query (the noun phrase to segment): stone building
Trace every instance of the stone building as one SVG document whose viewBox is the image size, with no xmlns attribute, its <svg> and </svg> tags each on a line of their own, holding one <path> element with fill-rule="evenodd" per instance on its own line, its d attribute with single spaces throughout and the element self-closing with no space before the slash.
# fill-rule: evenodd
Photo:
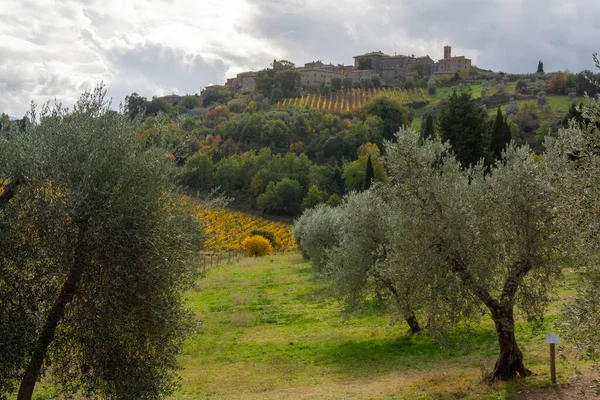
<svg viewBox="0 0 600 400">
<path fill-rule="evenodd" d="M 160 97 L 160 98 L 165 100 L 168 103 L 172 105 L 174 105 L 176 104 L 183 99 L 183 96 L 174 94 L 170 94 L 172 95 L 168 95 Z"/>
<path fill-rule="evenodd" d="M 354 65 L 357 70 L 366 64 L 370 64 L 372 71 L 380 76 L 386 85 L 396 86 L 400 85 L 404 77 L 406 77 L 410 71 L 413 64 L 423 64 L 422 72 L 426 76 L 430 75 L 434 69 L 434 62 L 429 56 L 417 57 L 413 55 L 388 55 L 378 51 L 368 53 L 354 57 L 355 63 Z"/>
<path fill-rule="evenodd" d="M 257 72 L 249 71 L 250 72 L 245 72 L 237 74 L 237 87 L 236 92 L 243 93 L 250 93 L 254 91 L 256 86 L 255 77 Z"/>
<path fill-rule="evenodd" d="M 372 52 L 357 56 L 354 56 L 354 69 L 360 69 L 361 65 L 365 63 L 370 61 L 370 68 L 366 68 L 374 70 L 379 74 L 381 73 L 381 59 L 385 57 L 391 57 L 380 51 L 375 51 L 377 52 Z"/>
<path fill-rule="evenodd" d="M 352 78 L 353 81 L 359 81 L 363 78 L 370 78 L 370 77 L 375 75 L 380 76 L 375 70 L 360 70 L 354 69 L 356 70 L 350 71 L 345 75 L 348 77 Z"/>
<path fill-rule="evenodd" d="M 302 74 L 301 85 L 310 88 L 317 87 L 321 84 L 331 84 L 331 79 L 349 77 L 356 81 L 360 79 L 377 75 L 381 78 L 382 84 L 392 86 L 400 86 L 409 73 L 418 66 L 419 71 L 425 77 L 432 75 L 452 75 L 461 70 L 470 70 L 472 61 L 464 56 L 452 56 L 451 46 L 444 46 L 444 58 L 435 63 L 429 55 L 417 57 L 413 55 L 389 55 L 379 51 L 370 52 L 362 55 L 354 56 L 354 65 L 332 64 L 326 64 L 319 60 L 306 63 L 301 67 L 295 69 Z M 236 93 L 250 93 L 254 91 L 256 86 L 255 77 L 257 72 L 249 71 L 238 74 L 235 78 L 228 78 L 225 87 Z"/>
<path fill-rule="evenodd" d="M 344 76 L 342 72 L 334 69 L 329 69 L 322 67 L 305 67 L 300 70 L 302 75 L 301 84 L 306 87 L 316 87 L 322 84 L 331 85 L 331 79 L 336 78 L 343 79 Z"/>
<path fill-rule="evenodd" d="M 444 46 L 444 58 L 438 61 L 435 66 L 435 74 L 443 74 L 452 75 L 461 70 L 469 70 L 471 67 L 471 59 L 468 59 L 464 56 L 452 56 L 450 46 Z"/>
</svg>

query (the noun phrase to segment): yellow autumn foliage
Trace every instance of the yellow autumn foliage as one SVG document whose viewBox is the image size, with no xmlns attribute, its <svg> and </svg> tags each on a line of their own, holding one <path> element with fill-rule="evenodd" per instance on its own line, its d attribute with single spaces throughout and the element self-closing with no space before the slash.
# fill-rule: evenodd
<svg viewBox="0 0 600 400">
<path fill-rule="evenodd" d="M 402 104 L 411 102 L 422 101 L 426 99 L 425 92 L 421 89 L 400 89 L 396 88 L 392 89 L 372 88 L 374 89 L 361 89 L 341 90 L 325 96 L 319 94 L 316 103 L 314 99 L 318 96 L 310 93 L 302 98 L 284 99 L 280 107 L 290 107 L 301 108 L 306 107 L 336 113 L 348 113 L 363 107 L 365 103 L 374 98 L 380 96 L 386 96 L 399 100 Z"/>
<path fill-rule="evenodd" d="M 285 251 L 290 251 L 295 250 L 295 245 L 292 236 L 292 225 L 283 223 L 270 221 L 260 217 L 237 211 L 230 210 L 225 208 L 213 207 L 203 204 L 198 204 L 195 211 L 204 227 L 207 237 L 205 242 L 207 247 L 214 250 L 240 250 L 241 246 L 242 240 L 250 236 L 252 231 L 257 230 L 261 230 L 270 232 L 276 237 L 278 245 L 278 250 Z"/>
<path fill-rule="evenodd" d="M 248 256 L 255 256 L 259 257 L 273 253 L 273 248 L 269 240 L 259 235 L 254 235 L 244 239 L 241 244 L 242 248 Z"/>
</svg>

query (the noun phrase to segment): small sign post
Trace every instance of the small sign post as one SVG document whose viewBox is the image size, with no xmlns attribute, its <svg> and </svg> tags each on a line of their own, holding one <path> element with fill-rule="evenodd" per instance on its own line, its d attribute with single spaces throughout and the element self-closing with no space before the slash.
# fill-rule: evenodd
<svg viewBox="0 0 600 400">
<path fill-rule="evenodd" d="M 557 383 L 556 378 L 555 354 L 555 348 L 556 344 L 558 344 L 560 339 L 558 334 L 546 334 L 546 344 L 550 344 L 550 366 L 551 382 L 554 386 Z"/>
</svg>

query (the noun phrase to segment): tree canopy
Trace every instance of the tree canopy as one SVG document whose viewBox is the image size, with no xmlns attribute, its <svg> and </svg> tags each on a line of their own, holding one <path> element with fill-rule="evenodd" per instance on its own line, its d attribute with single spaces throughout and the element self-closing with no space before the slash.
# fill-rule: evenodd
<svg viewBox="0 0 600 400">
<path fill-rule="evenodd" d="M 295 231 L 298 245 L 315 264 L 319 275 L 328 278 L 345 304 L 356 304 L 378 293 L 416 330 L 419 318 L 426 319 L 429 331 L 444 331 L 463 321 L 476 322 L 485 308 L 495 324 L 500 352 L 491 376 L 500 380 L 529 375 L 514 334 L 515 309 L 519 309 L 531 319 L 540 319 L 548 301 L 548 293 L 570 259 L 573 242 L 569 229 L 564 229 L 559 217 L 563 202 L 561 171 L 565 170 L 568 158 L 559 142 L 548 142 L 546 152 L 541 159 L 532 158 L 528 147 L 507 146 L 504 161 L 488 168 L 482 165 L 466 169 L 453 154 L 449 144 L 436 139 L 423 141 L 412 129 L 401 128 L 396 143 L 388 143 L 387 156 L 390 182 L 363 196 L 349 197 L 341 207 L 330 209 L 320 206 L 301 218 Z M 348 215 L 344 214 L 351 204 L 356 204 Z M 327 240 L 317 239 L 327 235 Z"/>
<path fill-rule="evenodd" d="M 255 78 L 256 86 L 256 91 L 260 93 L 274 101 L 278 101 L 282 97 L 294 97 L 298 96 L 301 83 L 301 73 L 296 70 L 294 64 L 286 60 L 274 60 L 270 68 L 263 69 L 257 73 Z M 274 91 L 280 93 L 273 98 Z"/>
<path fill-rule="evenodd" d="M 79 392 L 87 397 L 156 399 L 171 394 L 176 382 L 176 360 L 182 340 L 189 327 L 188 316 L 182 306 L 182 293 L 190 285 L 194 268 L 193 260 L 200 247 L 201 232 L 196 217 L 192 217 L 173 193 L 171 164 L 163 151 L 146 151 L 136 136 L 137 124 L 126 116 L 108 109 L 103 88 L 99 87 L 93 92 L 85 92 L 70 113 L 60 107 L 43 107 L 40 115 L 31 114 L 31 122 L 22 134 L 0 137 L 0 257 L 0 397 L 19 388 L 18 400 L 30 399 L 36 382 L 48 371 L 64 394 Z"/>
<path fill-rule="evenodd" d="M 438 131 L 442 141 L 448 141 L 452 147 L 452 149 L 463 167 L 477 164 L 481 159 L 485 158 L 487 145 L 487 112 L 472 97 L 471 93 L 467 91 L 460 92 L 456 91 L 448 97 L 448 101 L 440 110 L 438 116 Z"/>
</svg>

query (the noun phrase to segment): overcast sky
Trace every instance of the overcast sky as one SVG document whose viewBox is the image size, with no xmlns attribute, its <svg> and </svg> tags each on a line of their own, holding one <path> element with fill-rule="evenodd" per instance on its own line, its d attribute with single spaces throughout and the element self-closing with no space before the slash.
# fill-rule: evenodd
<svg viewBox="0 0 600 400">
<path fill-rule="evenodd" d="M 453 45 L 453 55 L 466 55 L 479 67 L 510 72 L 535 72 L 538 60 L 543 60 L 546 71 L 593 69 L 591 54 L 600 51 L 600 0 L 213 0 L 0 0 L 0 111 L 18 117 L 23 115 L 31 100 L 42 102 L 55 98 L 70 107 L 80 93 L 101 81 L 106 83 L 115 105 L 133 91 L 150 98 L 154 95 L 196 93 L 209 84 L 222 83 L 239 72 L 264 68 L 275 58 L 286 58 L 298 64 L 319 59 L 325 62 L 352 64 L 354 55 L 376 50 L 392 53 L 429 55 L 436 60 L 442 57 L 444 44 Z"/>
</svg>

